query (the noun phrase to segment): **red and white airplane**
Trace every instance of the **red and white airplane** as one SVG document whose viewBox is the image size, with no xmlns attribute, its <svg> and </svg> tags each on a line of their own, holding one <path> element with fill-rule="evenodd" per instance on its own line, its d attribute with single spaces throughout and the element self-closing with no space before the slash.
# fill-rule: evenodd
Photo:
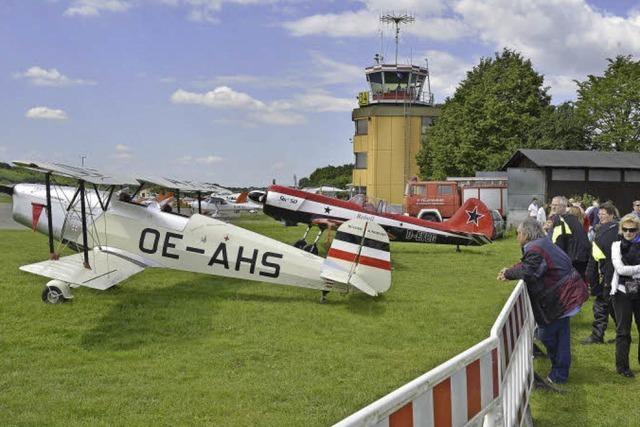
<svg viewBox="0 0 640 427">
<path fill-rule="evenodd" d="M 490 242 L 493 234 L 493 220 L 490 212 L 484 203 L 474 198 L 468 200 L 449 220 L 442 222 L 432 222 L 400 214 L 386 213 L 384 203 L 380 203 L 378 208 L 365 202 L 365 198 L 361 196 L 348 201 L 344 201 L 283 186 L 271 185 L 264 194 L 252 200 L 262 203 L 264 213 L 289 226 L 305 223 L 309 226 L 302 239 L 293 244 L 311 252 L 317 252 L 316 244 L 322 231 L 328 226 L 340 224 L 351 219 L 361 219 L 378 223 L 389 235 L 392 241 L 409 242 L 465 245 L 482 245 Z M 312 225 L 318 225 L 321 231 L 313 243 L 307 245 L 306 238 Z"/>
</svg>

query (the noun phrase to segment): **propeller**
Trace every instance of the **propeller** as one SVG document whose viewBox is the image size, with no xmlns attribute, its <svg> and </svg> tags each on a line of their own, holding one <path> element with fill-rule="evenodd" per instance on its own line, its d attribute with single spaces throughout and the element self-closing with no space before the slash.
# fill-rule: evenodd
<svg viewBox="0 0 640 427">
<path fill-rule="evenodd" d="M 248 198 L 251 200 L 256 203 L 260 204 L 264 204 L 264 202 L 266 198 L 266 192 L 257 190 L 255 190 L 250 192 L 249 191 Z"/>
</svg>

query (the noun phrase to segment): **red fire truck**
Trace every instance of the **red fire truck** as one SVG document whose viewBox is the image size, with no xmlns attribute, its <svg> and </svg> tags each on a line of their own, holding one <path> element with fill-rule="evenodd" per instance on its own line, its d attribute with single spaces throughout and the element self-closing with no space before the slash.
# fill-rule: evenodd
<svg viewBox="0 0 640 427">
<path fill-rule="evenodd" d="M 467 178 L 449 178 L 445 181 L 422 181 L 412 180 L 407 183 L 404 200 L 404 209 L 409 215 L 432 221 L 441 221 L 452 216 L 457 209 L 469 198 L 477 198 L 484 202 L 490 210 L 497 210 L 504 218 L 506 214 L 507 202 L 507 179 L 491 177 L 469 177 Z"/>
</svg>

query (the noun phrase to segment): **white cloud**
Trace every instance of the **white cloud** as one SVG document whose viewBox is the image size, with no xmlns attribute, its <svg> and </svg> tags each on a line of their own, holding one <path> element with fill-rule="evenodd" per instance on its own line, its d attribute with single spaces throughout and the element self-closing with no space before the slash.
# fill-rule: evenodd
<svg viewBox="0 0 640 427">
<path fill-rule="evenodd" d="M 308 66 L 310 61 L 304 60 L 304 70 L 297 70 L 293 66 L 284 74 L 279 74 L 275 76 L 239 74 L 216 76 L 212 78 L 200 78 L 192 83 L 195 88 L 208 88 L 214 86 L 237 86 L 267 88 L 287 88 L 306 89 L 313 86 L 319 87 L 342 84 L 359 84 L 363 79 L 363 68 L 359 65 L 354 65 L 337 61 L 317 51 L 310 51 L 309 55 L 312 66 Z"/>
<path fill-rule="evenodd" d="M 57 69 L 53 68 L 47 70 L 38 66 L 33 66 L 21 73 L 14 74 L 14 78 L 23 78 L 28 80 L 32 84 L 38 86 L 44 86 L 59 87 L 75 85 L 92 85 L 96 83 L 90 80 L 76 79 L 72 79 L 60 73 Z"/>
<path fill-rule="evenodd" d="M 131 7 L 131 2 L 124 0 L 73 0 L 68 8 L 65 10 L 64 15 L 69 16 L 97 16 L 104 12 L 123 12 L 127 10 Z"/>
<path fill-rule="evenodd" d="M 351 111 L 358 106 L 355 95 L 352 99 L 335 97 L 324 91 L 317 90 L 299 95 L 295 97 L 290 101 L 292 105 L 302 110 L 320 112 L 343 112 Z"/>
<path fill-rule="evenodd" d="M 374 36 L 379 30 L 378 22 L 379 20 L 379 13 L 364 9 L 355 12 L 349 11 L 337 14 L 329 14 L 313 15 L 294 21 L 283 22 L 283 26 L 287 29 L 295 36 L 322 35 L 333 37 L 344 37 L 348 36 L 363 37 Z"/>
<path fill-rule="evenodd" d="M 64 120 L 68 119 L 67 113 L 62 110 L 58 109 L 54 109 L 42 106 L 38 107 L 34 107 L 30 109 L 25 113 L 25 117 L 33 119 L 41 119 L 60 120 Z"/>
<path fill-rule="evenodd" d="M 410 14 L 437 14 L 445 11 L 446 5 L 444 0 L 394 0 L 392 4 L 390 4 L 389 0 L 363 0 L 363 2 L 368 10 L 369 10 L 381 13 L 387 13 L 391 11 L 398 11 L 407 12 Z"/>
<path fill-rule="evenodd" d="M 180 89 L 172 94 L 171 101 L 177 104 L 191 104 L 204 106 L 217 109 L 233 109 L 247 112 L 247 117 L 254 121 L 268 124 L 283 125 L 294 125 L 306 122 L 305 117 L 299 112 L 326 112 L 351 111 L 356 105 L 355 98 L 349 99 L 335 97 L 323 90 L 318 89 L 305 92 L 290 99 L 276 100 L 268 103 L 254 98 L 245 93 L 236 91 L 226 86 L 220 86 L 211 91 L 204 93 L 191 92 Z M 224 117 L 221 122 L 227 122 Z M 238 120 L 236 116 L 231 120 Z"/>
<path fill-rule="evenodd" d="M 115 154 L 112 155 L 112 158 L 123 161 L 128 161 L 134 158 L 134 156 L 132 150 L 129 146 L 122 144 L 117 144 L 115 147 Z"/>
<path fill-rule="evenodd" d="M 549 93 L 552 97 L 552 103 L 559 103 L 565 100 L 571 99 L 575 99 L 577 91 L 577 85 L 574 80 L 583 80 L 585 76 L 555 75 L 548 76 L 545 76 L 544 85 L 550 87 Z"/>
<path fill-rule="evenodd" d="M 316 51 L 311 51 L 311 56 L 312 62 L 314 66 L 311 69 L 320 84 L 325 85 L 359 82 L 363 79 L 363 71 L 361 66 L 352 65 L 336 61 Z"/>
<path fill-rule="evenodd" d="M 173 93 L 171 97 L 172 102 L 178 104 L 192 104 L 205 106 L 218 109 L 230 109 L 243 110 L 247 112 L 249 118 L 266 124 L 289 125 L 298 124 L 304 121 L 304 117 L 299 114 L 293 113 L 289 110 L 291 106 L 280 101 L 276 101 L 268 104 L 253 98 L 249 95 L 241 92 L 237 92 L 230 88 L 225 86 L 220 86 L 211 91 L 204 93 L 200 93 L 190 92 L 180 89 Z"/>
<path fill-rule="evenodd" d="M 305 83 L 302 79 L 297 78 L 292 75 L 288 76 L 279 76 L 272 78 L 265 75 L 259 76 L 255 75 L 238 74 L 234 75 L 222 75 L 211 78 L 201 78 L 193 82 L 192 86 L 199 88 L 208 88 L 212 86 L 234 86 L 239 85 L 244 86 L 259 87 L 263 89 L 268 88 L 300 88 L 307 87 L 309 82 Z"/>
<path fill-rule="evenodd" d="M 69 7 L 65 10 L 64 15 L 69 16 L 94 17 L 99 16 L 106 12 L 116 13 L 121 12 L 125 12 L 133 7 L 151 4 L 171 7 L 185 9 L 187 19 L 197 22 L 214 23 L 220 22 L 216 15 L 225 3 L 230 3 L 242 5 L 262 4 L 275 3 L 280 0 L 70 0 Z"/>
<path fill-rule="evenodd" d="M 266 108 L 266 105 L 261 101 L 254 99 L 249 95 L 241 92 L 237 92 L 226 86 L 221 86 L 203 94 L 193 92 L 189 92 L 181 89 L 177 90 L 171 97 L 172 102 L 179 104 L 196 104 L 203 105 L 214 108 L 227 108 L 254 109 L 256 110 Z"/>
<path fill-rule="evenodd" d="M 626 16 L 618 16 L 590 6 L 585 0 L 542 0 L 529 2 L 508 0 L 437 0 L 431 1 L 409 0 L 399 0 L 393 3 L 394 10 L 407 10 L 415 13 L 415 22 L 402 28 L 401 34 L 411 34 L 419 38 L 431 40 L 460 41 L 468 40 L 487 46 L 491 51 L 484 54 L 488 56 L 505 47 L 515 49 L 531 60 L 535 68 L 546 76 L 545 84 L 552 86 L 551 93 L 556 97 L 563 99 L 575 97 L 575 86 L 572 79 L 584 80 L 588 74 L 601 73 L 606 66 L 605 59 L 628 54 L 640 57 L 640 8 L 631 9 Z M 384 12 L 389 2 L 383 0 L 362 0 L 361 8 L 338 13 L 317 14 L 281 24 L 294 36 L 318 35 L 332 37 L 373 37 L 383 28 L 392 36 L 392 28 L 378 23 L 380 11 Z M 456 82 L 449 76 L 438 74 L 438 62 L 433 57 L 432 80 L 435 89 L 449 95 Z M 458 66 L 448 61 L 460 78 L 465 78 Z M 461 61 L 467 72 L 472 66 Z"/>
<path fill-rule="evenodd" d="M 195 162 L 199 164 L 210 165 L 222 162 L 224 159 L 221 157 L 212 155 L 208 155 L 208 156 L 196 158 Z"/>
<path fill-rule="evenodd" d="M 438 102 L 442 101 L 447 97 L 453 95 L 457 86 L 466 76 L 466 72 L 472 69 L 473 65 L 458 57 L 451 55 L 450 53 L 436 50 L 428 50 L 425 55 L 429 61 L 429 66 L 431 90 Z"/>
<path fill-rule="evenodd" d="M 241 5 L 262 5 L 267 4 L 276 3 L 280 0 L 155 0 L 158 2 L 167 5 L 187 9 L 187 18 L 195 22 L 218 23 L 219 21 L 216 15 L 222 8 L 225 3 L 229 3 Z"/>
<path fill-rule="evenodd" d="M 437 18 L 416 18 L 415 24 L 404 27 L 401 31 L 414 35 L 418 37 L 432 40 L 445 41 L 456 40 L 471 34 L 471 30 L 466 23 L 454 18 L 435 17 Z"/>
<path fill-rule="evenodd" d="M 395 28 L 393 24 L 380 23 L 380 17 L 392 11 L 405 11 L 415 19 L 415 24 L 404 26 L 402 32 L 406 31 L 424 37 L 428 37 L 440 40 L 446 40 L 458 37 L 463 33 L 464 25 L 451 19 L 445 19 L 440 16 L 446 12 L 447 7 L 444 0 L 395 0 L 392 5 L 386 0 L 363 0 L 363 9 L 352 11 L 312 15 L 293 21 L 284 22 L 283 26 L 296 36 L 323 35 L 334 37 L 369 37 L 378 34 L 381 29 L 385 29 L 390 33 L 395 33 Z"/>
<path fill-rule="evenodd" d="M 251 114 L 250 118 L 256 121 L 268 124 L 287 126 L 290 125 L 298 125 L 306 123 L 306 118 L 302 114 L 294 113 L 286 111 L 265 111 L 263 112 Z"/>
<path fill-rule="evenodd" d="M 603 13 L 591 7 L 583 0 L 544 0 L 533 2 L 515 2 L 508 0 L 491 0 L 480 2 L 473 0 L 460 0 L 454 9 L 482 41 L 498 48 L 505 46 L 517 49 L 525 56 L 532 59 L 534 65 L 553 75 L 582 74 L 600 72 L 604 66 L 604 59 L 619 54 L 640 54 L 640 19 L 632 14 L 628 18 Z"/>
</svg>

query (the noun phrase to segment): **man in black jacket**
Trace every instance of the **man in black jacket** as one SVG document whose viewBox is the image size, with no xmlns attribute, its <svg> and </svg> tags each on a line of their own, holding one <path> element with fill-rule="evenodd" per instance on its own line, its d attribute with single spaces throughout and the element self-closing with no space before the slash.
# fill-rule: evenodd
<svg viewBox="0 0 640 427">
<path fill-rule="evenodd" d="M 586 275 L 591 288 L 591 294 L 595 296 L 593 304 L 593 312 L 594 318 L 591 335 L 580 342 L 584 344 L 604 343 L 604 334 L 608 324 L 608 318 L 611 313 L 615 320 L 610 298 L 611 282 L 614 270 L 611 259 L 611 249 L 612 243 L 620 239 L 618 232 L 618 223 L 615 218 L 616 210 L 614 205 L 608 202 L 600 205 L 598 215 L 600 223 L 596 231 L 595 237 L 592 243 L 592 253 L 587 266 Z"/>
<path fill-rule="evenodd" d="M 584 230 L 583 226 L 577 218 L 567 212 L 567 199 L 563 196 L 556 196 L 552 199 L 551 208 L 551 216 L 545 225 L 545 229 L 554 244 L 561 248 L 569 257 L 575 269 L 585 278 L 585 272 L 590 255 L 590 245 L 587 234 Z"/>
</svg>

